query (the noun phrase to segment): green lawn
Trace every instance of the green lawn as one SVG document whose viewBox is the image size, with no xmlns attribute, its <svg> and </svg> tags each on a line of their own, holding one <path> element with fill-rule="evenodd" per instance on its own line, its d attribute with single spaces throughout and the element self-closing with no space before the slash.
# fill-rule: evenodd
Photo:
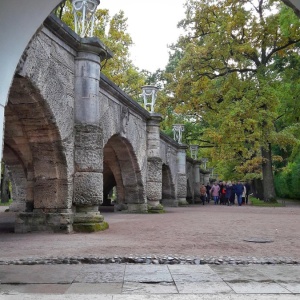
<svg viewBox="0 0 300 300">
<path fill-rule="evenodd" d="M 276 202 L 265 202 L 261 200 L 250 196 L 249 199 L 251 203 L 251 205 L 255 206 L 266 207 L 283 207 L 282 203 Z"/>
</svg>

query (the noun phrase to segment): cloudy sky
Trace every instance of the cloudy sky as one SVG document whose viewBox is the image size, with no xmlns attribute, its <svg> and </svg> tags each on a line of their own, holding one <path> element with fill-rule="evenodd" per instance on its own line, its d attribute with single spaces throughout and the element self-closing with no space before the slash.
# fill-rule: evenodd
<svg viewBox="0 0 300 300">
<path fill-rule="evenodd" d="M 183 5 L 186 0 L 153 0 L 149 1 L 141 0 L 102 0 L 99 7 L 109 9 L 111 16 L 120 10 L 124 11 L 125 15 L 128 19 L 128 32 L 132 38 L 135 45 L 131 48 L 131 58 L 136 66 L 140 69 L 145 69 L 152 72 L 156 71 L 159 68 L 164 68 L 168 61 L 168 50 L 167 45 L 175 43 L 180 33 L 179 29 L 177 27 L 177 23 L 184 18 L 184 9 Z"/>
</svg>

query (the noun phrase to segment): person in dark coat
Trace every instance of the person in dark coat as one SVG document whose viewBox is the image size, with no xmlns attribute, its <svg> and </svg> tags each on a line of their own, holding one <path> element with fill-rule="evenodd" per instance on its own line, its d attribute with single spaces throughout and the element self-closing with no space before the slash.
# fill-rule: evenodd
<svg viewBox="0 0 300 300">
<path fill-rule="evenodd" d="M 235 194 L 236 196 L 235 191 L 235 187 L 236 185 L 234 181 L 232 181 L 232 188 L 230 198 L 230 205 L 234 205 L 235 203 Z"/>
<path fill-rule="evenodd" d="M 210 201 L 210 196 L 211 198 L 210 194 L 211 186 L 209 182 L 207 182 L 206 189 L 207 198 L 206 199 L 208 204 Z"/>
<path fill-rule="evenodd" d="M 230 201 L 232 193 L 233 187 L 231 181 L 228 181 L 226 185 L 225 201 L 228 206 L 230 205 Z"/>
<path fill-rule="evenodd" d="M 235 192 L 237 196 L 238 205 L 241 206 L 242 204 L 242 196 L 244 189 L 244 185 L 239 181 L 238 181 L 235 187 Z"/>
<path fill-rule="evenodd" d="M 219 203 L 224 205 L 225 204 L 225 200 L 226 188 L 225 182 L 220 181 L 222 182 L 219 183 L 220 189 L 220 193 L 219 197 L 220 201 L 221 202 Z"/>
</svg>

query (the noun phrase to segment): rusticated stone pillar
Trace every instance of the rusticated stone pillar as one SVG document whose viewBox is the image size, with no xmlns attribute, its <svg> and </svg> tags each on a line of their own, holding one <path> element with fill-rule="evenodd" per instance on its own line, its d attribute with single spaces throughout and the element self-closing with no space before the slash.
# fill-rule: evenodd
<svg viewBox="0 0 300 300">
<path fill-rule="evenodd" d="M 200 163 L 202 162 L 196 161 L 195 160 L 193 168 L 194 174 L 194 202 L 200 202 L 200 187 L 201 183 L 200 178 Z"/>
<path fill-rule="evenodd" d="M 100 58 L 104 53 L 103 45 L 95 39 L 82 39 L 81 47 L 76 58 L 75 81 L 75 165 L 74 188 L 74 198 L 73 203 L 76 207 L 76 211 L 74 217 L 73 229 L 76 231 L 89 232 L 107 229 L 108 225 L 103 219 L 98 209 L 99 205 L 103 200 L 103 147 L 102 128 L 100 128 L 100 107 L 99 92 L 100 70 Z"/>
<path fill-rule="evenodd" d="M 187 187 L 186 166 L 186 149 L 189 148 L 185 145 L 181 145 L 177 151 L 177 196 L 178 204 L 179 206 L 183 206 L 188 205 L 188 203 L 186 199 L 187 193 Z"/>
<path fill-rule="evenodd" d="M 152 113 L 150 118 L 147 122 L 147 191 L 148 211 L 151 212 L 158 212 L 158 213 L 163 211 L 163 207 L 160 202 L 162 198 L 162 161 L 160 155 L 160 130 L 159 125 L 162 119 L 161 115 L 159 114 Z"/>
</svg>

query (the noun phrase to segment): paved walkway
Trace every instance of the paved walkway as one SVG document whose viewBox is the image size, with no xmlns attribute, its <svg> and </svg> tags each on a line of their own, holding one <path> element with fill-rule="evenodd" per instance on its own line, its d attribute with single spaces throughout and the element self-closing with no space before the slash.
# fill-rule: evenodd
<svg viewBox="0 0 300 300">
<path fill-rule="evenodd" d="M 0 265 L 0 298 L 9 300 L 16 299 L 76 299 L 108 300 L 129 299 L 141 300 L 146 299 L 181 299 L 229 299 L 260 299 L 265 300 L 270 299 L 300 299 L 300 266 L 284 265 L 257 265 L 245 266 L 215 265 L 150 265 L 128 264 L 86 265 Z"/>
<path fill-rule="evenodd" d="M 13 213 L 0 213 L 0 260 L 5 261 L 24 259 L 38 259 L 42 257 L 103 256 L 128 255 L 133 252 L 136 256 L 150 253 L 160 255 L 170 255 L 175 253 L 200 257 L 207 255 L 255 256 L 259 258 L 267 255 L 276 259 L 284 255 L 299 259 L 300 243 L 299 223 L 300 207 L 268 208 L 246 207 L 228 207 L 208 205 L 182 208 L 169 208 L 165 215 L 134 215 L 105 213 L 105 219 L 110 223 L 110 229 L 104 232 L 92 234 L 59 234 L 43 233 L 15 234 L 11 232 L 14 217 Z M 233 300 L 237 299 L 254 300 L 300 299 L 300 265 L 282 264 L 269 265 L 263 264 L 239 265 L 185 264 L 85 264 L 0 265 L 0 300 L 58 300 L 62 299 L 83 300 L 142 300 L 146 299 L 161 300 Z M 248 243 L 243 240 L 248 237 L 261 237 L 262 233 L 275 242 L 269 243 Z"/>
</svg>

